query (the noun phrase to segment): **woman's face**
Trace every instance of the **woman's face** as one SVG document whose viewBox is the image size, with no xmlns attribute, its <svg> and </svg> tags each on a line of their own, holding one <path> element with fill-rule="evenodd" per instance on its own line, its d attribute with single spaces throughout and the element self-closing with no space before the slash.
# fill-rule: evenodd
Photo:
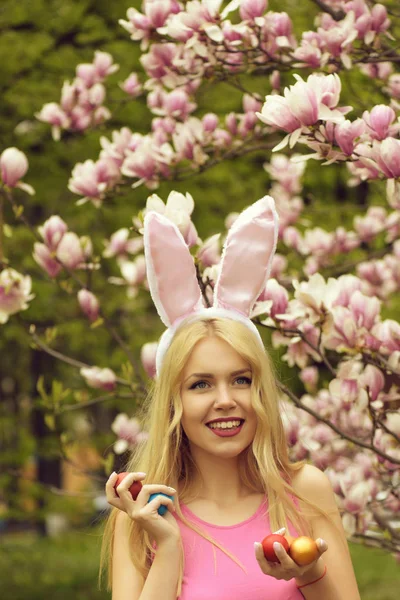
<svg viewBox="0 0 400 600">
<path fill-rule="evenodd" d="M 250 366 L 230 345 L 220 338 L 212 336 L 205 338 L 196 344 L 183 371 L 181 387 L 181 396 L 183 407 L 182 426 L 190 442 L 192 451 L 197 447 L 207 452 L 221 457 L 230 458 L 237 456 L 253 442 L 257 424 L 256 415 L 251 405 L 251 388 L 252 374 Z M 229 437 L 218 436 L 206 424 L 215 419 L 227 417 L 234 420 L 245 419 L 241 429 L 236 435 Z"/>
</svg>

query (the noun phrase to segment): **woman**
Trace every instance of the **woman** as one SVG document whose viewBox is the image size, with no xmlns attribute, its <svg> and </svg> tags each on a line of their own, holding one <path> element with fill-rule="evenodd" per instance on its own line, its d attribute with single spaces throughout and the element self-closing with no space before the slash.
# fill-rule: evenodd
<svg viewBox="0 0 400 600">
<path fill-rule="evenodd" d="M 107 500 L 114 507 L 105 529 L 102 552 L 102 567 L 108 556 L 109 580 L 113 600 L 176 600 L 263 600 L 270 597 L 276 600 L 360 600 L 345 536 L 329 479 L 320 471 L 304 462 L 290 463 L 281 419 L 275 376 L 257 330 L 249 319 L 250 311 L 266 280 L 276 244 L 277 222 L 272 199 L 266 197 L 245 211 L 231 229 L 225 244 L 220 274 L 214 290 L 214 308 L 202 308 L 196 287 L 193 262 L 175 227 L 158 216 L 150 216 L 145 223 L 145 243 L 149 285 L 159 313 L 168 328 L 161 340 L 157 355 L 157 378 L 151 394 L 143 408 L 143 427 L 150 435 L 145 443 L 135 448 L 127 467 L 130 473 L 115 490 L 116 473 L 106 483 Z M 283 529 L 293 537 L 307 535 L 317 540 L 319 556 L 308 566 L 298 566 L 281 546 L 275 550 L 280 563 L 266 561 L 259 543 L 268 533 Z M 135 502 L 128 489 L 135 480 L 146 480 Z M 161 503 L 169 508 L 164 517 L 157 514 Z M 224 426 L 215 424 L 221 419 L 229 422 Z M 160 494 L 148 503 L 150 494 Z M 171 265 L 179 265 L 179 273 L 175 272 Z"/>
</svg>

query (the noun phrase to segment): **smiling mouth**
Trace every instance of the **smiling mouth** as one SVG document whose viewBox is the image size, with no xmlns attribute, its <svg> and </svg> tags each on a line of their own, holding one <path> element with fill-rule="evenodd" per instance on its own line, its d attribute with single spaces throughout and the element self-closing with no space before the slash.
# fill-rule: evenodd
<svg viewBox="0 0 400 600">
<path fill-rule="evenodd" d="M 236 419 L 232 421 L 235 425 L 231 426 L 227 426 L 227 425 L 223 426 L 223 423 L 229 423 L 227 422 L 220 422 L 219 424 L 215 422 L 213 423 L 214 422 L 205 425 L 212 430 L 223 431 L 228 431 L 237 429 L 242 426 L 245 421 L 244 419 Z M 238 425 L 235 423 L 239 423 L 239 425 Z"/>
</svg>

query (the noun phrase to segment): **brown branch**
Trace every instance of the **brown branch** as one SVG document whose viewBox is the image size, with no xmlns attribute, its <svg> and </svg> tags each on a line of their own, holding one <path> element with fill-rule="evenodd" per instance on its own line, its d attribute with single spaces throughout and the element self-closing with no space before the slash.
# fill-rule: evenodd
<svg viewBox="0 0 400 600">
<path fill-rule="evenodd" d="M 53 349 L 43 342 L 35 332 L 32 330 L 29 332 L 32 337 L 35 343 L 43 350 L 50 355 L 72 366 L 80 369 L 83 368 L 90 368 L 90 365 L 69 357 L 65 355 L 60 352 Z M 122 385 L 130 387 L 130 383 L 122 378 L 116 377 L 116 381 Z"/>
<path fill-rule="evenodd" d="M 346 13 L 344 11 L 340 10 L 335 10 L 331 7 L 321 0 L 310 0 L 315 4 L 324 12 L 328 13 L 335 21 L 339 21 L 344 19 L 346 17 Z"/>
</svg>

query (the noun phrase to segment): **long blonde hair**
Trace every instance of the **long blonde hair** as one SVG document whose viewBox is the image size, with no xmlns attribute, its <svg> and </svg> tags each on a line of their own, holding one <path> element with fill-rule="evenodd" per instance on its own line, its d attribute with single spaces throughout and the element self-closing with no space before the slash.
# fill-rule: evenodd
<svg viewBox="0 0 400 600">
<path fill-rule="evenodd" d="M 257 427 L 253 442 L 239 456 L 239 475 L 244 487 L 267 496 L 269 505 L 264 517 L 269 516 L 271 531 L 275 531 L 284 526 L 288 529 L 288 521 L 294 526 L 300 535 L 312 535 L 311 527 L 305 516 L 305 512 L 301 513 L 290 495 L 300 499 L 312 509 L 308 516 L 322 514 L 329 518 L 328 514 L 293 490 L 291 484 L 292 476 L 305 465 L 305 460 L 291 463 L 288 455 L 287 442 L 280 414 L 279 394 L 273 367 L 270 358 L 244 324 L 234 320 L 215 318 L 204 318 L 180 326 L 164 358 L 162 369 L 137 417 L 144 431 L 148 432 L 148 439 L 134 448 L 124 470 L 131 472 L 145 471 L 147 481 L 161 483 L 179 489 L 176 515 L 189 527 L 211 543 L 215 557 L 216 546 L 246 571 L 238 559 L 191 521 L 187 520 L 180 509 L 179 502 L 187 503 L 192 500 L 191 481 L 197 467 L 191 456 L 188 440 L 180 424 L 182 415 L 182 404 L 180 396 L 181 376 L 190 354 L 198 342 L 208 336 L 216 336 L 226 342 L 252 367 L 252 405 L 257 417 Z M 129 525 L 130 555 L 132 562 L 145 580 L 151 567 L 151 554 L 156 553 L 148 534 L 132 520 Z M 108 570 L 107 590 L 112 591 L 113 536 L 118 509 L 113 507 L 106 520 L 100 555 L 99 584 L 100 590 L 103 571 Z M 177 597 L 181 595 L 185 559 L 182 545 Z"/>
</svg>

